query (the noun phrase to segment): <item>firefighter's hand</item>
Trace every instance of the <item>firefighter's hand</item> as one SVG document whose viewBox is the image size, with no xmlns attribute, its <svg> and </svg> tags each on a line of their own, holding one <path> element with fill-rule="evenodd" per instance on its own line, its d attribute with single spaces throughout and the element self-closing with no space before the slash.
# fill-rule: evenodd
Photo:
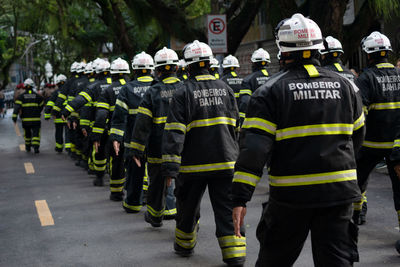
<svg viewBox="0 0 400 267">
<path fill-rule="evenodd" d="M 70 121 L 67 120 L 67 126 L 70 130 L 71 129 L 71 125 Z"/>
<path fill-rule="evenodd" d="M 400 179 L 400 164 L 398 164 L 394 166 L 394 169 L 399 179 Z"/>
<path fill-rule="evenodd" d="M 119 142 L 114 140 L 113 143 L 113 147 L 115 152 L 118 157 L 120 149 L 120 144 Z"/>
<path fill-rule="evenodd" d="M 100 145 L 100 142 L 98 141 L 94 141 L 94 143 L 93 143 L 95 148 L 95 152 L 98 153 L 98 149 Z"/>
<path fill-rule="evenodd" d="M 172 177 L 166 177 L 166 183 L 167 187 L 171 186 L 172 184 Z"/>
<path fill-rule="evenodd" d="M 138 167 L 141 167 L 141 163 L 139 158 L 136 156 L 133 157 L 134 161 Z"/>
<path fill-rule="evenodd" d="M 240 228 L 244 223 L 244 218 L 246 214 L 246 207 L 238 206 L 233 209 L 232 217 L 233 219 L 234 228 L 234 232 L 237 237 L 242 237 L 240 230 Z"/>
<path fill-rule="evenodd" d="M 74 120 L 74 122 L 72 122 L 73 129 L 75 130 L 77 128 L 77 124 Z"/>
<path fill-rule="evenodd" d="M 64 115 L 61 115 L 61 119 L 64 121 L 66 121 L 66 119 Z M 54 118 L 55 118 L 54 114 L 53 117 Z"/>
<path fill-rule="evenodd" d="M 82 135 L 83 133 L 84 137 L 87 137 L 88 136 L 87 132 L 85 128 L 82 128 Z"/>
</svg>

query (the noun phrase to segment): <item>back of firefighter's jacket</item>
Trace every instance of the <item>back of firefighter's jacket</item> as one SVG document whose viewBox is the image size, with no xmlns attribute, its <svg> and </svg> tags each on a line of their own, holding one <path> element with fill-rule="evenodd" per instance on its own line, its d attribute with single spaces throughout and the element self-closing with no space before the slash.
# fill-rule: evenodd
<svg viewBox="0 0 400 267">
<path fill-rule="evenodd" d="M 265 164 L 269 161 L 269 167 L 270 199 L 288 205 L 306 207 L 312 207 L 336 205 L 353 202 L 359 200 L 360 194 L 357 184 L 355 154 L 362 142 L 364 134 L 364 117 L 361 100 L 357 92 L 358 88 L 350 81 L 335 73 L 318 66 L 316 61 L 311 61 L 289 66 L 287 70 L 273 76 L 266 84 L 255 91 L 251 98 L 241 133 L 241 152 L 235 167 L 234 188 L 234 193 L 238 198 L 233 201 L 246 203 L 250 198 L 255 186 L 261 178 Z"/>
<path fill-rule="evenodd" d="M 43 97 L 36 93 L 31 90 L 27 90 L 19 96 L 15 102 L 14 111 L 12 117 L 15 122 L 19 113 L 23 126 L 25 125 L 29 126 L 40 125 L 41 121 L 40 116 L 41 118 L 41 112 L 44 106 L 44 101 Z"/>
<path fill-rule="evenodd" d="M 353 83 L 356 79 L 356 78 L 354 74 L 340 62 L 334 62 L 334 63 L 326 65 L 323 67 L 330 70 L 336 72 L 343 77 L 344 77 L 352 81 Z"/>
<path fill-rule="evenodd" d="M 243 78 L 239 77 L 237 73 L 236 72 L 232 70 L 233 71 L 225 72 L 221 78 L 221 80 L 225 82 L 234 92 L 236 99 L 238 100 L 242 86 Z"/>
</svg>

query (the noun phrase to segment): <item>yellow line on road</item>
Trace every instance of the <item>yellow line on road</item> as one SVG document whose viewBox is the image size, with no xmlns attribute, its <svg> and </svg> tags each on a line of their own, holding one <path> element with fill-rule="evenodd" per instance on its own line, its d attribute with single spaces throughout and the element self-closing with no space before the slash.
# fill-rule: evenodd
<svg viewBox="0 0 400 267">
<path fill-rule="evenodd" d="M 20 151 L 25 151 L 25 145 L 24 144 L 20 144 L 19 147 Z"/>
<path fill-rule="evenodd" d="M 40 222 L 41 222 L 41 226 L 47 226 L 54 225 L 54 220 L 51 213 L 47 203 L 46 200 L 37 200 L 36 199 L 35 204 Z"/>
<path fill-rule="evenodd" d="M 26 163 L 24 163 L 25 168 L 26 172 L 26 174 L 31 174 L 35 173 L 35 171 L 32 163 L 28 162 Z"/>
<path fill-rule="evenodd" d="M 15 128 L 15 131 L 17 136 L 21 136 L 21 134 L 20 130 L 18 126 L 18 124 L 14 124 Z"/>
</svg>

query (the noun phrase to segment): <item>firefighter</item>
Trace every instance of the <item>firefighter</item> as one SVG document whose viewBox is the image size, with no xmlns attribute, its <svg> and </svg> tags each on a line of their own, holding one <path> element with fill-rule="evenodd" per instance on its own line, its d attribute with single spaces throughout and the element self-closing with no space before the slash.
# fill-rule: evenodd
<svg viewBox="0 0 400 267">
<path fill-rule="evenodd" d="M 366 120 L 367 130 L 364 142 L 357 157 L 357 170 L 358 184 L 364 197 L 367 189 L 369 175 L 376 165 L 385 158 L 392 184 L 394 205 L 397 212 L 400 226 L 400 183 L 393 169 L 394 164 L 390 158 L 390 154 L 396 137 L 396 124 L 400 122 L 400 116 L 398 104 L 400 100 L 400 95 L 398 79 L 400 71 L 387 61 L 388 54 L 392 49 L 389 39 L 384 35 L 378 32 L 372 32 L 370 35 L 363 39 L 361 44 L 363 50 L 367 55 L 368 63 L 368 67 L 359 77 L 356 81 L 356 85 L 360 88 L 360 92 L 362 96 L 363 103 L 368 111 Z M 364 198 L 354 205 L 354 214 L 353 219 L 358 224 L 364 224 L 366 221 L 366 203 Z"/>
<path fill-rule="evenodd" d="M 319 66 L 319 62 L 314 58 L 318 56 L 318 49 L 324 49 L 321 31 L 316 23 L 300 14 L 295 14 L 289 19 L 283 22 L 277 32 L 276 41 L 284 61 L 284 70 L 270 79 L 252 95 L 241 131 L 239 156 L 235 165 L 235 173 L 233 181 L 233 200 L 234 204 L 233 217 L 236 235 L 241 236 L 240 227 L 244 222 L 246 204 L 250 199 L 267 163 L 270 189 L 269 201 L 263 204 L 263 211 L 257 230 L 257 237 L 260 243 L 260 248 L 256 266 L 292 266 L 296 260 L 310 231 L 314 263 L 315 266 L 353 266 L 353 262 L 358 261 L 357 240 L 357 227 L 352 221 L 352 203 L 361 197 L 357 182 L 355 154 L 361 145 L 365 130 L 362 106 L 357 87 L 350 81 L 337 74 Z"/>
<path fill-rule="evenodd" d="M 356 78 L 354 74 L 342 64 L 340 57 L 344 54 L 343 53 L 342 45 L 338 39 L 331 37 L 333 36 L 329 36 L 324 39 L 324 45 L 325 49 L 320 50 L 321 58 L 321 62 L 322 66 L 330 70 L 334 71 L 338 73 L 342 76 L 349 79 L 354 82 L 355 78 Z"/>
<path fill-rule="evenodd" d="M 179 60 L 179 63 L 177 73 L 177 78 L 181 80 L 182 81 L 187 80 L 188 78 L 186 66 L 186 63 L 184 59 L 180 59 L 182 60 Z"/>
<path fill-rule="evenodd" d="M 58 96 L 59 91 L 61 91 L 67 79 L 65 75 L 61 74 L 56 77 L 56 84 L 58 88 L 52 94 L 47 102 L 45 107 L 44 114 L 45 120 L 49 120 L 50 119 L 52 110 L 55 104 L 55 102 Z M 57 116 L 59 117 L 54 117 L 55 131 L 55 151 L 59 153 L 63 152 L 64 144 L 65 120 L 62 120 L 61 116 Z M 66 134 L 65 132 L 65 138 L 67 144 L 67 138 Z"/>
<path fill-rule="evenodd" d="M 96 81 L 92 83 L 85 89 L 78 94 L 66 107 L 62 112 L 64 117 L 67 118 L 70 114 L 76 110 L 82 109 L 82 119 L 89 121 L 89 128 L 85 122 L 82 128 L 82 134 L 85 136 L 89 136 L 90 143 L 92 147 L 91 152 L 91 156 L 90 158 L 93 163 L 92 167 L 97 178 L 92 182 L 96 186 L 104 186 L 103 177 L 105 173 L 107 160 L 106 155 L 106 142 L 108 134 L 104 132 L 101 136 L 100 141 L 100 146 L 95 150 L 93 142 L 93 126 L 95 118 L 96 107 L 95 106 L 102 92 L 113 82 L 109 75 L 110 71 L 110 64 L 107 60 L 97 59 L 95 62 Z"/>
<path fill-rule="evenodd" d="M 176 178 L 176 187 L 177 211 L 174 249 L 177 254 L 183 256 L 191 256 L 197 241 L 198 222 L 200 215 L 200 203 L 207 186 L 213 208 L 216 225 L 216 235 L 221 249 L 223 261 L 229 265 L 240 266 L 244 264 L 246 253 L 246 241 L 244 236 L 239 238 L 235 237 L 233 223 L 231 215 L 233 206 L 230 197 L 233 174 L 234 163 L 238 154 L 237 129 L 239 114 L 233 90 L 225 83 L 217 79 L 209 73 L 210 61 L 213 57 L 211 49 L 208 45 L 196 40 L 187 47 L 184 54 L 185 59 L 189 67 L 189 79 L 180 90 L 175 93 L 172 99 L 163 138 L 163 175 L 169 183 L 172 178 Z"/>
<path fill-rule="evenodd" d="M 161 227 L 165 212 L 167 210 L 168 215 L 172 216 L 176 215 L 175 200 L 171 198 L 166 209 L 166 183 L 162 176 L 161 171 L 162 154 L 161 151 L 161 141 L 168 112 L 170 99 L 175 91 L 183 85 L 176 76 L 176 72 L 179 61 L 178 57 L 175 51 L 165 47 L 156 53 L 154 57 L 155 65 L 155 70 L 158 82 L 151 86 L 146 92 L 138 109 L 138 113 L 130 143 L 136 164 L 140 167 L 141 163 L 145 156 L 145 148 L 147 151 L 147 161 L 149 182 L 147 197 L 147 210 L 145 213 L 145 221 L 149 223 L 154 227 Z"/>
<path fill-rule="evenodd" d="M 30 152 L 33 146 L 35 154 L 39 153 L 40 142 L 41 112 L 43 108 L 44 104 L 44 99 L 37 93 L 33 91 L 35 85 L 32 79 L 29 78 L 24 81 L 25 92 L 18 96 L 15 102 L 14 107 L 14 111 L 12 117 L 12 119 L 16 124 L 17 120 L 17 116 L 19 115 L 22 121 L 22 126 L 24 130 L 25 148 L 27 152 Z"/>
<path fill-rule="evenodd" d="M 213 75 L 216 79 L 220 79 L 220 76 L 219 71 L 220 65 L 218 61 L 214 56 L 210 61 L 210 68 L 209 70 L 211 75 Z"/>
<path fill-rule="evenodd" d="M 239 77 L 235 70 L 240 67 L 239 62 L 237 58 L 231 55 L 229 55 L 223 59 L 222 68 L 223 66 L 223 75 L 221 79 L 230 86 L 233 90 L 235 94 L 236 100 L 239 101 L 239 98 L 241 89 L 241 85 L 243 81 L 243 78 Z"/>
<path fill-rule="evenodd" d="M 252 67 L 253 72 L 244 78 L 241 87 L 238 106 L 240 112 L 241 122 L 243 122 L 247 108 L 247 105 L 251 95 L 253 94 L 255 90 L 265 83 L 269 78 L 269 74 L 267 70 L 267 65 L 271 62 L 269 53 L 265 50 L 263 48 L 259 48 L 253 52 L 251 57 Z"/>
<path fill-rule="evenodd" d="M 145 92 L 149 89 L 154 80 L 151 73 L 154 68 L 154 62 L 152 57 L 145 52 L 141 52 L 134 57 L 132 63 L 132 67 L 135 78 L 122 87 L 120 92 L 117 98 L 111 124 L 110 139 L 113 143 L 115 154 L 118 155 L 121 149 L 121 144 L 123 144 L 125 161 L 126 177 L 125 189 L 126 191 L 126 196 L 123 202 L 123 208 L 128 213 L 136 213 L 140 211 L 143 204 L 142 199 L 143 179 L 145 171 L 145 163 L 143 160 L 140 167 L 133 162 L 133 154 L 130 150 L 130 141 L 139 105 Z"/>
<path fill-rule="evenodd" d="M 110 73 L 111 73 L 113 82 L 103 91 L 98 99 L 96 106 L 96 112 L 95 121 L 93 127 L 93 138 L 95 150 L 98 153 L 100 145 L 104 145 L 106 149 L 106 152 L 109 157 L 110 190 L 110 200 L 115 201 L 123 201 L 123 189 L 125 178 L 123 151 L 123 145 L 121 145 L 121 149 L 117 155 L 112 147 L 112 144 L 109 137 L 111 126 L 111 121 L 117 98 L 118 95 L 121 89 L 129 80 L 127 76 L 130 72 L 129 65 L 126 61 L 120 58 L 118 58 L 111 62 Z M 94 183 L 103 184 L 102 177 L 97 178 Z"/>
</svg>

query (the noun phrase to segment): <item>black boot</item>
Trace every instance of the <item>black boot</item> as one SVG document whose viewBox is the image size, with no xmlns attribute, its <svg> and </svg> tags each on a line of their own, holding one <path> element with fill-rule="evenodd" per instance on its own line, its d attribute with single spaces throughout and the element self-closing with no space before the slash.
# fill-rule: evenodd
<svg viewBox="0 0 400 267">
<path fill-rule="evenodd" d="M 40 153 L 39 148 L 40 147 L 34 147 L 34 153 L 36 154 Z"/>
<path fill-rule="evenodd" d="M 29 145 L 25 145 L 25 150 L 26 152 L 30 152 L 31 150 L 31 146 Z"/>
<path fill-rule="evenodd" d="M 110 200 L 115 201 L 121 201 L 123 200 L 123 196 L 124 196 L 123 192 L 111 192 L 110 195 Z"/>
<path fill-rule="evenodd" d="M 103 176 L 97 176 L 93 181 L 93 185 L 96 186 L 104 186 Z"/>
</svg>

